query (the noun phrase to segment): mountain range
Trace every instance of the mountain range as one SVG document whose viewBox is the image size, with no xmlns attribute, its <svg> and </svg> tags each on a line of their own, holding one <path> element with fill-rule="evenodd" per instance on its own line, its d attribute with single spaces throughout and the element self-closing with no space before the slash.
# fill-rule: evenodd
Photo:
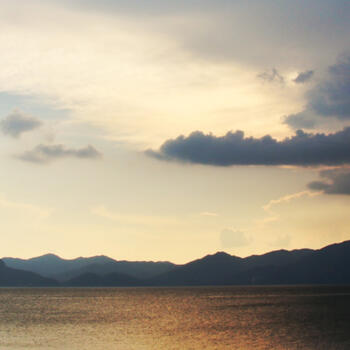
<svg viewBox="0 0 350 350">
<path fill-rule="evenodd" d="M 110 273 L 116 273 L 126 274 L 137 279 L 142 279 L 151 278 L 162 273 L 168 272 L 177 265 L 167 262 L 141 262 L 118 261 L 106 256 L 98 256 L 86 258 L 81 257 L 71 260 L 63 259 L 53 254 L 47 254 L 42 256 L 29 259 L 7 258 L 2 259 L 8 267 L 33 272 L 43 276 L 55 279 L 61 282 L 77 277 L 85 273 L 93 273 L 99 275 L 104 275 Z"/>
<path fill-rule="evenodd" d="M 340 243 L 331 245 L 318 250 L 304 249 L 288 251 L 284 250 L 273 251 L 262 255 L 255 255 L 245 258 L 236 257 L 223 252 L 219 252 L 182 265 L 178 265 L 167 262 L 139 262 L 117 261 L 106 256 L 99 256 L 88 258 L 81 258 L 66 260 L 52 254 L 45 255 L 27 260 L 14 258 L 3 258 L 0 262 L 0 286 L 72 286 L 76 287 L 131 286 L 189 286 L 212 285 L 254 285 L 299 284 L 350 284 L 350 240 Z"/>
</svg>

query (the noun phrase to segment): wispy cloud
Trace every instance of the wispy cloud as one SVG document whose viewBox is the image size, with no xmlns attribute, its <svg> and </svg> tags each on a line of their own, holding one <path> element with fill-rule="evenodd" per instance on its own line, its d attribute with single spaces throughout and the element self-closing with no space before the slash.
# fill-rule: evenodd
<svg viewBox="0 0 350 350">
<path fill-rule="evenodd" d="M 245 232 L 236 230 L 229 229 L 225 229 L 220 232 L 220 237 L 221 243 L 223 248 L 234 248 L 241 247 L 249 245 L 252 241 L 251 237 L 248 237 L 248 236 Z"/>
<path fill-rule="evenodd" d="M 5 197 L 2 195 L 0 195 L 0 206 L 4 208 L 8 208 L 18 210 L 23 210 L 30 213 L 35 217 L 42 219 L 47 217 L 51 215 L 52 211 L 52 209 L 48 209 L 37 206 L 31 204 L 15 201 L 9 200 Z"/>
<path fill-rule="evenodd" d="M 262 73 L 258 74 L 258 78 L 266 82 L 274 82 L 282 84 L 284 84 L 285 80 L 283 76 L 280 74 L 276 68 L 274 68 L 269 71 L 266 71 Z"/>
<path fill-rule="evenodd" d="M 214 212 L 202 212 L 201 211 L 200 216 L 215 217 L 218 217 L 218 214 Z"/>
<path fill-rule="evenodd" d="M 29 162 L 40 164 L 46 164 L 59 159 L 73 157 L 71 158 L 90 159 L 98 159 L 102 157 L 102 154 L 92 146 L 90 145 L 84 148 L 76 149 L 67 147 L 61 144 L 55 145 L 48 145 L 40 144 L 33 149 L 25 152 L 16 156 L 19 159 L 24 161 Z"/>
<path fill-rule="evenodd" d="M 297 193 L 286 195 L 280 198 L 269 201 L 266 205 L 263 206 L 263 209 L 268 212 L 275 206 L 283 203 L 287 203 L 295 199 L 297 199 L 303 197 L 314 197 L 319 195 L 321 193 L 317 192 L 307 191 L 303 191 Z"/>
<path fill-rule="evenodd" d="M 175 225 L 180 223 L 176 218 L 167 216 L 145 215 L 138 215 L 128 214 L 117 212 L 112 211 L 104 206 L 102 205 L 91 208 L 90 212 L 94 215 L 113 221 L 121 223 L 125 223 L 133 225 L 145 225 L 149 226 L 160 225 Z"/>
<path fill-rule="evenodd" d="M 308 191 L 303 191 L 295 193 L 286 195 L 276 199 L 271 200 L 261 208 L 269 215 L 257 222 L 257 226 L 262 227 L 270 223 L 275 222 L 279 220 L 279 216 L 278 214 L 273 208 L 279 205 L 289 203 L 294 200 L 301 199 L 299 198 L 308 197 L 310 198 L 318 196 L 323 193 L 319 191 L 318 192 Z"/>
</svg>

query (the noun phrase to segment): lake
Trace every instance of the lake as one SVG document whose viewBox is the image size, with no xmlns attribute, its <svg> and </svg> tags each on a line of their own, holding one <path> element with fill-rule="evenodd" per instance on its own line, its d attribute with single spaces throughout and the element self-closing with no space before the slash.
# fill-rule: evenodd
<svg viewBox="0 0 350 350">
<path fill-rule="evenodd" d="M 13 350 L 21 349 L 110 350 L 156 350 L 210 350 L 214 349 L 227 350 L 260 350 L 264 349 L 287 350 L 341 350 L 350 349 L 350 286 L 345 287 L 325 286 L 257 287 L 210 287 L 176 288 L 42 288 L 35 289 L 7 288 L 0 289 L 0 349 Z"/>
</svg>

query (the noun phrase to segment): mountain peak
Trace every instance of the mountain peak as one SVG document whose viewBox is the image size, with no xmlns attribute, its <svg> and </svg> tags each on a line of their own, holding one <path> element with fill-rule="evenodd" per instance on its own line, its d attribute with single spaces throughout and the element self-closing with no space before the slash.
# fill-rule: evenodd
<svg viewBox="0 0 350 350">
<path fill-rule="evenodd" d="M 214 254 L 211 256 L 231 256 L 231 255 L 223 251 L 219 251 Z"/>
<path fill-rule="evenodd" d="M 44 254 L 44 255 L 33 258 L 30 260 L 37 260 L 48 261 L 52 261 L 61 260 L 61 258 L 59 256 L 52 253 L 47 253 L 49 254 Z"/>
<path fill-rule="evenodd" d="M 229 254 L 225 252 L 221 251 L 219 251 L 214 254 L 205 256 L 204 258 L 198 260 L 212 261 L 210 262 L 220 263 L 231 262 L 236 260 L 240 260 L 241 258 L 236 257 Z"/>
</svg>

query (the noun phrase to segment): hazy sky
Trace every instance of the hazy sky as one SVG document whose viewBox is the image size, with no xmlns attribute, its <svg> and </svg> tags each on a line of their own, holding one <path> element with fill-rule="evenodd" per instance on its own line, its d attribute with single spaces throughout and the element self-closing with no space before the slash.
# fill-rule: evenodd
<svg viewBox="0 0 350 350">
<path fill-rule="evenodd" d="M 1 167 L 0 178 L 0 256 L 30 257 L 52 252 L 67 258 L 105 254 L 117 259 L 140 260 L 169 260 L 180 263 L 221 250 L 242 256 L 278 249 L 315 248 L 350 238 L 350 2 L 346 0 L 277 1 L 273 0 L 150 0 L 142 2 L 133 0 L 0 0 L 0 146 Z"/>
</svg>

